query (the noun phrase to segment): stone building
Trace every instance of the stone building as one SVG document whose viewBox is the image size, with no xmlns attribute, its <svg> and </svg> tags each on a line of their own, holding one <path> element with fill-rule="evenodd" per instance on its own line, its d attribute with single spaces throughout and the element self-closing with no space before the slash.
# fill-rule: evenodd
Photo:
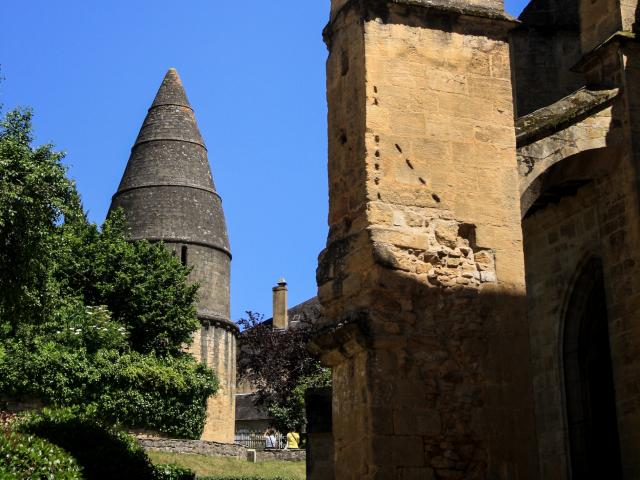
<svg viewBox="0 0 640 480">
<path fill-rule="evenodd" d="M 638 7 L 634 0 L 533 0 L 517 21 L 504 13 L 502 0 L 332 0 L 330 18 L 324 34 L 329 51 L 327 71 L 330 212 L 328 245 L 320 256 L 317 277 L 325 328 L 311 346 L 333 370 L 332 421 L 335 475 L 338 479 L 640 479 L 640 214 L 639 210 L 640 120 L 640 47 L 636 38 Z"/>
<path fill-rule="evenodd" d="M 205 146 L 181 81 L 176 70 L 170 69 L 164 79 L 139 133 L 119 187 L 112 200 L 111 209 L 121 207 L 125 212 L 132 239 L 143 239 L 162 242 L 178 256 L 184 264 L 192 267 L 189 280 L 200 284 L 197 314 L 202 326 L 195 334 L 191 351 L 198 360 L 212 368 L 218 375 L 220 388 L 217 394 L 209 400 L 206 426 L 201 439 L 233 443 L 234 435 L 236 373 L 236 343 L 237 327 L 230 320 L 230 268 L 231 256 L 225 220 L 220 197 L 215 188 Z"/>
</svg>

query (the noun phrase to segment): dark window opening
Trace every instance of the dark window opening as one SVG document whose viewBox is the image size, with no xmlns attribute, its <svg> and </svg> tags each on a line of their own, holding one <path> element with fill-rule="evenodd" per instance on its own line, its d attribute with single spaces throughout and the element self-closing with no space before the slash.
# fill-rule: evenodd
<svg viewBox="0 0 640 480">
<path fill-rule="evenodd" d="M 609 336 L 609 329 L 602 267 L 599 261 L 592 259 L 576 283 L 567 309 L 564 337 L 564 366 L 571 478 L 583 480 L 607 478 L 613 480 L 622 479 L 622 472 L 615 393 Z"/>
<path fill-rule="evenodd" d="M 181 262 L 183 266 L 186 266 L 188 261 L 188 247 L 183 245 L 181 248 Z"/>
</svg>

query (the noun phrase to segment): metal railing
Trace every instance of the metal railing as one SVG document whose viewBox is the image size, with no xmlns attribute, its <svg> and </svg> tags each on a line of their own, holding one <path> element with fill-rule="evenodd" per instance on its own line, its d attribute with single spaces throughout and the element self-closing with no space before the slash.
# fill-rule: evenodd
<svg viewBox="0 0 640 480">
<path fill-rule="evenodd" d="M 236 432 L 235 437 L 235 443 L 240 444 L 251 449 L 262 450 L 266 449 L 266 439 L 263 432 Z M 286 435 L 279 433 L 275 433 L 276 443 L 276 447 L 273 449 L 284 449 L 286 445 Z"/>
</svg>

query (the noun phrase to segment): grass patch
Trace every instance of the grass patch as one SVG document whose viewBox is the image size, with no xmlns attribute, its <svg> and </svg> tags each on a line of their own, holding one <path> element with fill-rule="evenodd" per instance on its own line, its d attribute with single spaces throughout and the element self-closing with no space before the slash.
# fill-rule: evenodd
<svg viewBox="0 0 640 480">
<path fill-rule="evenodd" d="M 198 477 L 240 477 L 244 476 L 271 479 L 280 477 L 292 480 L 302 480 L 306 479 L 305 462 L 268 461 L 255 463 L 250 463 L 242 459 L 223 457 L 214 457 L 199 455 L 166 453 L 162 452 L 148 452 L 150 459 L 156 464 L 165 463 L 174 463 L 188 468 L 196 472 Z"/>
</svg>

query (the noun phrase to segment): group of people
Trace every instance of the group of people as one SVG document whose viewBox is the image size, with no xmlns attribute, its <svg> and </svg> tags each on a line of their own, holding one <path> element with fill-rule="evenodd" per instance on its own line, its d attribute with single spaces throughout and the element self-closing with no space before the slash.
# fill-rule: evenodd
<svg viewBox="0 0 640 480">
<path fill-rule="evenodd" d="M 264 433 L 265 443 L 265 448 L 271 449 L 282 448 L 278 445 L 278 441 L 276 435 L 276 430 L 272 428 L 268 428 Z M 286 436 L 286 441 L 284 449 L 300 449 L 300 434 L 296 432 L 289 432 Z"/>
</svg>

